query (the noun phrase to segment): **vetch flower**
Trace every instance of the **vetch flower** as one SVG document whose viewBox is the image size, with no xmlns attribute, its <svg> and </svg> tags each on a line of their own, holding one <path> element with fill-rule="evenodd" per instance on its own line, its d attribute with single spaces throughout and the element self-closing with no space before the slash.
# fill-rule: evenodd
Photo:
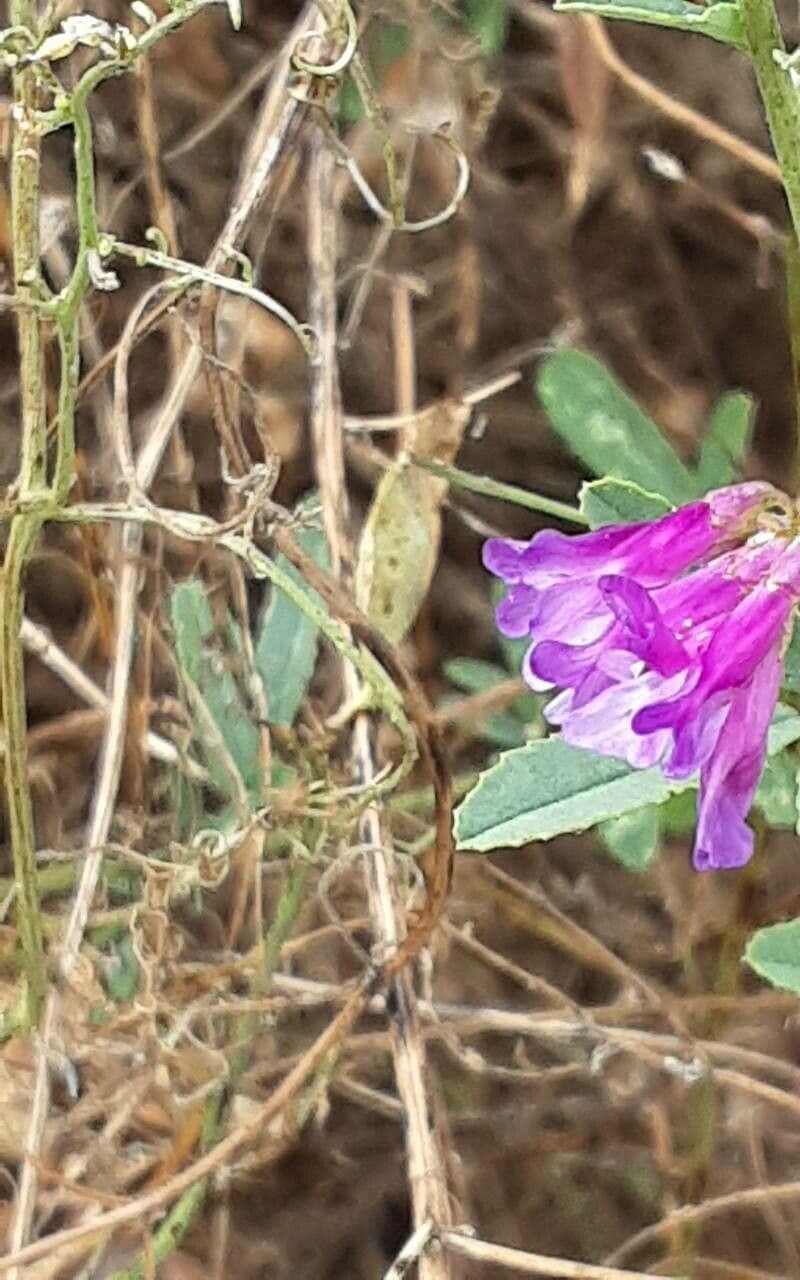
<svg viewBox="0 0 800 1280">
<path fill-rule="evenodd" d="M 624 759 L 636 769 L 659 765 L 666 778 L 685 779 L 699 772 L 700 792 L 694 862 L 698 870 L 742 866 L 753 853 L 753 833 L 745 822 L 765 759 L 767 730 L 777 699 L 794 610 L 800 599 L 800 538 L 794 538 L 788 517 L 789 500 L 769 485 L 752 483 L 731 486 L 651 523 L 610 527 L 573 538 L 547 529 L 527 543 L 493 538 L 484 547 L 484 565 L 508 584 L 508 592 L 497 608 L 497 625 L 506 635 L 532 639 L 521 670 L 534 690 L 559 689 L 545 713 L 569 744 Z"/>
</svg>

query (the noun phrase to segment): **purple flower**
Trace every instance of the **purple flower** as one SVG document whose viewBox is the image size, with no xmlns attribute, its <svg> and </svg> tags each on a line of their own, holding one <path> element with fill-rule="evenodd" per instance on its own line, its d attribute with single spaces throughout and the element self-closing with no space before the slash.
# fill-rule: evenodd
<svg viewBox="0 0 800 1280">
<path fill-rule="evenodd" d="M 763 516 L 768 507 L 787 508 L 788 499 L 766 484 L 743 484 L 720 490 L 653 523 L 607 528 L 574 538 L 546 530 L 527 543 L 493 539 L 484 547 L 484 564 L 509 585 L 496 613 L 499 628 L 507 635 L 532 639 L 523 662 L 523 675 L 534 690 L 559 689 L 545 713 L 569 744 L 622 758 L 637 769 L 659 765 L 666 778 L 684 779 L 700 772 L 700 796 L 694 862 L 698 869 L 741 866 L 752 854 L 753 834 L 745 822 L 765 759 L 767 731 L 780 687 L 783 649 L 788 640 L 794 608 L 800 597 L 800 539 L 790 542 L 787 519 Z"/>
</svg>

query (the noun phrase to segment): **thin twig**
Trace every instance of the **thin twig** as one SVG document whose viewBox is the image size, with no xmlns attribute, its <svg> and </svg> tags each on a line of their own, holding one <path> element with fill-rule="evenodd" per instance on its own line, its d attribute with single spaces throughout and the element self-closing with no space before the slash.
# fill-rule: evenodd
<svg viewBox="0 0 800 1280">
<path fill-rule="evenodd" d="M 364 976 L 351 992 L 342 1008 L 264 1103 L 210 1151 L 156 1189 L 138 1197 L 125 1205 L 43 1238 L 0 1260 L 0 1273 L 30 1263 L 97 1232 L 105 1232 L 162 1211 L 191 1186 L 226 1166 L 262 1135 L 266 1128 L 292 1101 L 308 1079 L 332 1050 L 342 1042 L 366 1007 L 379 976 L 370 974 Z"/>
<path fill-rule="evenodd" d="M 709 1199 L 697 1205 L 687 1205 L 673 1211 L 657 1222 L 636 1233 L 610 1255 L 608 1261 L 615 1264 L 674 1231 L 676 1227 L 694 1226 L 712 1218 L 731 1211 L 738 1212 L 748 1208 L 760 1208 L 769 1202 L 776 1204 L 800 1200 L 800 1180 L 748 1188 Z"/>
<path fill-rule="evenodd" d="M 421 1257 L 433 1235 L 433 1224 L 430 1220 L 421 1224 L 411 1235 L 395 1258 L 393 1263 L 384 1275 L 383 1280 L 404 1280 L 411 1266 Z"/>
<path fill-rule="evenodd" d="M 256 131 L 265 141 L 263 153 L 253 158 L 253 168 L 243 174 L 226 223 L 218 237 L 209 259 L 208 270 L 217 271 L 226 264 L 232 249 L 237 249 L 247 232 L 258 209 L 268 193 L 289 135 L 296 108 L 294 98 L 288 102 L 295 110 L 279 113 L 283 100 L 288 57 L 292 45 L 290 36 L 285 55 L 279 62 L 275 80 L 266 93 Z M 200 370 L 203 354 L 194 346 L 187 355 L 184 364 L 136 461 L 136 485 L 145 494 L 153 481 L 174 425 Z M 76 955 L 87 906 L 94 894 L 102 859 L 98 857 L 87 862 L 65 941 L 65 956 Z M 135 559 L 135 547 L 127 546 L 117 593 L 118 617 L 131 617 L 138 587 L 139 571 Z M 115 659 L 118 686 L 123 687 L 127 682 L 131 654 L 126 645 L 120 648 L 120 634 L 118 630 L 118 655 Z M 99 781 L 97 791 L 102 799 L 110 789 L 116 790 L 113 780 L 113 755 L 106 750 L 108 763 L 105 783 Z M 89 841 L 95 847 L 103 841 Z M 98 814 L 101 807 L 96 800 Z"/>
<path fill-rule="evenodd" d="M 34 655 L 75 693 L 91 707 L 104 712 L 108 711 L 110 705 L 108 696 L 56 643 L 46 629 L 25 618 L 22 623 L 21 636 L 25 648 Z M 183 756 L 174 743 L 149 729 L 144 736 L 144 747 L 153 759 L 182 769 L 192 778 L 202 782 L 207 776 L 206 771 L 193 759 Z"/>
<path fill-rule="evenodd" d="M 310 309 L 319 342 L 319 357 L 315 366 L 312 397 L 312 427 L 317 475 L 323 504 L 323 516 L 334 563 L 339 574 L 347 574 L 352 563 L 347 524 L 348 510 L 337 356 L 336 303 L 336 208 L 334 190 L 334 157 L 323 130 L 317 129 L 312 136 L 309 181 L 309 265 L 311 285 Z M 442 1227 L 450 1221 L 445 1159 L 430 1119 L 425 1051 L 411 976 L 403 971 L 392 982 L 391 1042 L 396 1084 L 405 1117 L 406 1161 L 414 1228 L 431 1221 Z M 381 961 L 397 953 L 405 914 L 400 903 L 395 861 L 388 833 L 382 829 L 380 809 L 371 804 L 361 816 L 358 835 L 365 848 L 368 894 L 376 946 Z M 371 718 L 363 713 L 356 718 L 350 749 L 356 778 L 363 786 L 372 786 L 379 770 L 373 753 Z M 448 1280 L 451 1271 L 442 1253 L 419 1257 L 419 1280 Z M 344 701 L 355 704 L 361 694 L 361 683 L 352 665 L 344 662 Z"/>
<path fill-rule="evenodd" d="M 446 1250 L 475 1261 L 512 1269 L 520 1275 L 533 1275 L 562 1280 L 652 1280 L 652 1274 L 584 1263 L 532 1253 L 478 1239 L 462 1231 L 453 1230 L 439 1235 L 438 1240 Z"/>
<path fill-rule="evenodd" d="M 111 678 L 111 709 L 102 747 L 88 834 L 89 848 L 60 949 L 59 963 L 63 977 L 68 977 L 75 965 L 103 862 L 102 847 L 106 841 L 118 786 L 126 721 L 127 694 L 135 630 L 135 610 L 140 574 L 138 562 L 143 526 L 129 521 L 122 532 L 122 563 L 116 598 L 117 640 Z M 267 134 L 268 143 L 250 171 L 243 172 L 231 211 L 210 255 L 207 270 L 215 272 L 224 267 L 231 250 L 239 247 L 274 177 L 297 105 L 291 98 L 283 115 L 284 128 Z M 12 1239 L 12 1249 L 17 1249 L 27 1234 L 33 1210 L 36 1162 L 41 1149 L 48 1102 L 48 1054 L 57 1026 L 58 1001 L 57 988 L 50 990 L 41 1029 L 41 1043 L 26 1148 L 29 1157 L 25 1162 Z M 139 492 L 146 493 L 152 483 L 183 405 L 196 380 L 202 357 L 197 348 L 192 348 L 166 396 L 162 409 L 137 459 L 134 478 Z M 282 104 L 290 47 L 279 64 L 280 71 L 264 98 L 259 126 L 275 122 L 276 110 Z M 127 362 L 135 331 L 131 327 L 126 347 L 121 345 L 117 358 Z M 122 424 L 123 435 L 127 438 L 127 423 Z"/>
</svg>

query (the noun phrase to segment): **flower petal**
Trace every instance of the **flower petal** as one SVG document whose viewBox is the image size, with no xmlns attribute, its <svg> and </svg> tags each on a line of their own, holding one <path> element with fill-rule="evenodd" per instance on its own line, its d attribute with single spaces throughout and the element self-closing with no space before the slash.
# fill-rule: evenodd
<svg viewBox="0 0 800 1280">
<path fill-rule="evenodd" d="M 741 483 L 711 491 L 705 495 L 705 502 L 709 505 L 713 523 L 718 527 L 730 529 L 745 520 L 756 510 L 776 506 L 786 510 L 788 503 L 787 496 L 768 483 L 759 481 Z"/>
<path fill-rule="evenodd" d="M 607 631 L 612 620 L 612 616 L 594 579 L 566 584 L 558 584 L 545 589 L 538 593 L 536 611 L 531 620 L 531 632 L 537 640 L 562 640 L 577 645 L 589 644 L 596 640 Z"/>
<path fill-rule="evenodd" d="M 664 675 L 671 675 L 689 665 L 689 656 L 674 634 L 665 624 L 655 601 L 647 590 L 631 578 L 607 575 L 601 578 L 598 584 L 603 597 L 619 622 L 625 637 L 624 648 L 635 654 L 649 666 Z"/>
<path fill-rule="evenodd" d="M 530 634 L 532 618 L 535 616 L 539 591 L 520 583 L 510 586 L 507 593 L 497 606 L 495 615 L 498 629 L 509 638 L 519 638 Z"/>
<path fill-rule="evenodd" d="M 738 691 L 733 699 L 716 747 L 701 775 L 698 821 L 693 863 L 699 871 L 741 867 L 751 858 L 755 837 L 745 822 L 765 760 L 767 732 L 778 694 L 782 673 L 782 663 L 777 645 L 761 664 L 747 685 Z"/>
<path fill-rule="evenodd" d="M 567 707 L 557 709 L 564 739 L 572 745 L 595 751 L 599 754 L 620 757 L 634 768 L 647 768 L 656 763 L 670 745 L 671 735 L 666 731 L 645 736 L 632 731 L 632 721 L 636 712 L 659 694 L 673 695 L 678 692 L 687 677 L 683 671 L 666 679 L 654 672 L 645 672 L 607 688 L 580 708 L 573 699 Z M 555 721 L 552 702 L 544 712 L 548 720 Z"/>
<path fill-rule="evenodd" d="M 740 866 L 752 855 L 753 834 L 745 822 L 766 753 L 766 734 L 780 685 L 783 647 L 800 594 L 800 537 L 790 541 L 790 501 L 770 486 L 761 483 L 730 486 L 651 523 L 603 529 L 576 537 L 545 529 L 527 543 L 495 538 L 484 547 L 484 564 L 510 585 L 497 611 L 498 625 L 507 635 L 532 637 L 523 662 L 523 677 L 535 690 L 561 689 L 544 712 L 573 746 L 624 759 L 636 769 L 659 764 L 665 777 L 684 778 L 700 772 L 700 797 L 695 859 L 697 869 Z M 769 506 L 780 510 L 759 527 L 757 516 Z"/>
<path fill-rule="evenodd" d="M 702 675 L 691 691 L 672 701 L 659 701 L 637 713 L 633 725 L 635 732 L 648 733 L 670 727 L 675 731 L 676 738 L 689 727 L 701 708 L 714 694 L 738 688 L 748 681 L 755 670 L 786 630 L 792 609 L 792 600 L 786 591 L 766 585 L 755 589 L 725 618 L 714 632 L 702 658 Z"/>
<path fill-rule="evenodd" d="M 698 501 L 654 521 L 622 526 L 609 526 L 584 535 L 570 536 L 554 530 L 545 530 L 536 535 L 519 560 L 524 580 L 535 586 L 545 587 L 561 581 L 618 573 L 635 577 L 645 585 L 665 583 L 697 560 L 719 541 L 720 535 L 712 521 L 711 510 L 707 503 Z"/>
<path fill-rule="evenodd" d="M 499 538 L 491 538 L 484 543 L 482 551 L 483 564 L 491 573 L 511 584 L 522 580 L 523 555 L 531 543 L 511 539 Z"/>
</svg>

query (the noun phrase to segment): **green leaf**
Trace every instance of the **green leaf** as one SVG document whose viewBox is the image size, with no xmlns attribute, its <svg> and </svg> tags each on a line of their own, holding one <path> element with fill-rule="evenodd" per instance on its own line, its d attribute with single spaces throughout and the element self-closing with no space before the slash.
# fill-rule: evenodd
<svg viewBox="0 0 800 1280">
<path fill-rule="evenodd" d="M 372 62 L 377 74 L 382 78 L 384 72 L 398 60 L 409 52 L 411 45 L 411 28 L 403 23 L 381 22 L 374 52 L 372 56 Z"/>
<path fill-rule="evenodd" d="M 444 662 L 442 669 L 447 680 L 458 688 L 469 693 L 482 693 L 508 679 L 508 672 L 497 665 L 483 660 L 456 658 Z"/>
<path fill-rule="evenodd" d="M 770 758 L 800 738 L 800 716 L 797 711 L 785 704 L 778 702 L 769 730 L 767 744 L 767 753 Z"/>
<path fill-rule="evenodd" d="M 675 794 L 659 807 L 659 820 L 662 833 L 666 836 L 682 837 L 693 831 L 696 821 L 696 794 L 693 789 Z"/>
<path fill-rule="evenodd" d="M 678 781 L 665 779 L 657 767 L 639 771 L 630 769 L 624 762 L 569 746 L 557 735 L 503 754 L 495 765 L 486 770 L 454 814 L 457 847 L 482 852 L 502 846 L 518 846 L 572 832 L 578 832 L 649 805 L 658 805 L 674 794 L 696 785 L 693 779 Z M 771 756 L 800 737 L 800 715 L 779 704 L 769 732 L 768 752 Z"/>
<path fill-rule="evenodd" d="M 264 686 L 270 720 L 276 724 L 291 725 L 296 716 L 315 666 L 318 644 L 318 632 L 313 622 L 277 588 L 273 588 L 271 598 L 264 612 L 255 645 L 255 665 Z M 311 526 L 297 528 L 296 539 L 321 567 L 326 568 L 329 562 L 327 543 L 321 528 Z M 305 586 L 305 579 L 280 555 L 276 563 L 306 591 L 308 595 L 319 603 L 319 597 Z M 316 500 L 310 495 L 297 508 L 298 512 L 307 511 Z"/>
<path fill-rule="evenodd" d="M 647 492 L 634 482 L 605 478 L 585 483 L 580 490 L 579 505 L 593 530 L 608 525 L 634 523 L 661 518 L 673 509 L 672 504 L 658 494 Z"/>
<path fill-rule="evenodd" d="M 132 941 L 129 934 L 126 934 L 114 944 L 112 956 L 106 958 L 102 966 L 102 971 L 106 989 L 114 1001 L 121 1004 L 130 1002 L 138 991 L 140 979 L 140 968 L 134 952 Z"/>
<path fill-rule="evenodd" d="M 247 791 L 252 795 L 258 795 L 260 775 L 258 734 L 233 673 L 232 659 L 245 669 L 238 630 L 230 618 L 223 634 L 216 629 L 203 582 L 195 579 L 177 585 L 171 595 L 171 614 L 177 661 L 187 689 L 195 733 L 203 751 L 212 780 L 222 794 L 234 798 L 236 791 L 229 768 L 219 759 L 219 735 Z"/>
<path fill-rule="evenodd" d="M 755 804 L 760 808 L 771 827 L 796 828 L 798 820 L 797 795 L 797 765 L 787 751 L 775 755 L 768 761 L 760 781 L 755 798 Z"/>
<path fill-rule="evenodd" d="M 355 82 L 350 74 L 346 73 L 342 81 L 338 102 L 338 115 L 340 125 L 346 127 L 353 125 L 363 118 L 365 114 L 364 106 L 358 89 Z"/>
<path fill-rule="evenodd" d="M 707 35 L 716 40 L 743 50 L 746 46 L 739 5 L 722 0 L 706 6 L 682 0 L 556 0 L 555 8 L 559 13 L 587 12 L 600 17 L 624 19 Z"/>
<path fill-rule="evenodd" d="M 697 469 L 693 471 L 682 462 L 658 427 L 597 360 L 583 352 L 567 349 L 554 353 L 541 367 L 536 389 L 553 425 L 569 448 L 589 469 L 603 478 L 582 487 L 580 509 L 594 529 L 607 524 L 659 518 L 669 509 L 669 504 L 681 505 L 712 490 L 735 482 L 748 443 L 754 408 L 752 398 L 740 391 L 723 395 L 714 407 L 700 453 Z"/>
<path fill-rule="evenodd" d="M 649 805 L 601 824 L 599 832 L 610 854 L 627 868 L 639 872 L 646 869 L 658 849 L 660 829 L 659 808 Z"/>
<path fill-rule="evenodd" d="M 557 737 L 535 741 L 501 756 L 497 763 L 482 774 L 478 783 L 455 812 L 455 831 L 458 848 L 484 851 L 502 846 L 518 846 L 534 841 L 546 840 L 568 832 L 578 832 L 649 804 L 658 804 L 684 784 L 667 782 L 657 769 L 633 771 L 624 762 L 571 747 Z"/>
<path fill-rule="evenodd" d="M 694 476 L 678 457 L 655 423 L 649 418 L 599 361 L 585 353 L 574 349 L 564 349 L 554 353 L 541 366 L 537 381 L 538 395 L 554 427 L 571 451 L 593 474 L 631 482 L 678 505 L 692 501 L 698 492 Z"/>
<path fill-rule="evenodd" d="M 743 958 L 758 975 L 774 986 L 800 994 L 800 918 L 791 921 L 777 924 L 758 930 L 749 941 Z"/>
<path fill-rule="evenodd" d="M 790 643 L 785 653 L 783 687 L 795 693 L 800 693 L 800 619 L 796 619 Z"/>
<path fill-rule="evenodd" d="M 478 736 L 491 746 L 499 750 L 507 750 L 519 747 L 525 744 L 529 737 L 524 722 L 512 712 L 494 712 L 487 716 Z"/>
<path fill-rule="evenodd" d="M 696 474 L 700 493 L 734 483 L 738 478 L 740 465 L 746 451 L 754 414 L 754 404 L 752 398 L 743 392 L 731 392 L 721 397 L 713 409 L 708 430 L 703 441 Z"/>
<path fill-rule="evenodd" d="M 466 9 L 466 24 L 472 35 L 476 38 L 485 57 L 492 57 L 501 52 L 505 44 L 508 26 L 508 9 L 506 0 L 467 0 Z"/>
</svg>

